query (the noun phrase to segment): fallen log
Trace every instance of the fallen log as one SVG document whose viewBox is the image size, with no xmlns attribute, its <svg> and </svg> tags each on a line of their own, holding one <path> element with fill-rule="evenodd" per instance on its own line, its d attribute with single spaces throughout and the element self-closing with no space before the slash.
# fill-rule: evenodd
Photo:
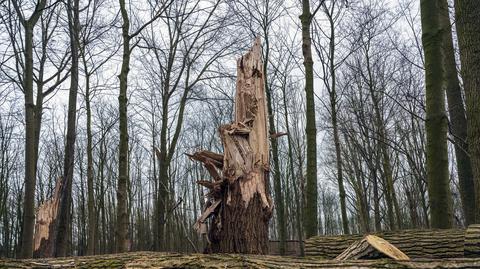
<svg viewBox="0 0 480 269">
<path fill-rule="evenodd" d="M 91 269 L 95 268 L 118 269 L 175 268 L 253 268 L 257 269 L 272 268 L 318 268 L 349 269 L 400 268 L 405 269 L 410 268 L 414 269 L 455 268 L 459 269 L 468 268 L 480 268 L 480 259 L 467 258 L 457 259 L 433 260 L 425 259 L 421 260 L 397 261 L 388 259 L 366 260 L 352 260 L 346 261 L 324 260 L 312 257 L 265 256 L 253 255 L 229 254 L 177 254 L 169 253 L 138 252 L 134 253 L 126 253 L 111 255 L 76 257 L 53 259 L 25 260 L 0 260 L 0 268 L 74 268 Z"/>
<path fill-rule="evenodd" d="M 409 230 L 374 233 L 379 237 L 383 238 L 403 252 L 411 258 L 428 258 L 432 259 L 447 258 L 480 257 L 480 225 L 470 225 L 467 230 L 457 229 L 433 230 Z M 310 238 L 305 241 L 305 255 L 310 256 L 318 256 L 332 259 L 336 257 L 356 241 L 361 240 L 364 236 L 357 234 L 355 235 L 325 236 L 317 236 Z"/>
</svg>

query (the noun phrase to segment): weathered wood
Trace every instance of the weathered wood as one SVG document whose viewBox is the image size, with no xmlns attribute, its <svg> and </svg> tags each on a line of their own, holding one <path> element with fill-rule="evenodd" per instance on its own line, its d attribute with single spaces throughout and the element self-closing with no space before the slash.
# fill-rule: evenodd
<svg viewBox="0 0 480 269">
<path fill-rule="evenodd" d="M 382 237 L 407 255 L 411 258 L 451 258 L 474 257 L 480 257 L 480 225 L 469 226 L 468 230 L 456 229 L 432 230 L 408 230 L 377 233 L 375 235 Z M 361 239 L 363 235 L 355 235 L 327 236 L 318 236 L 310 238 L 305 241 L 305 252 L 307 256 L 320 256 L 326 258 L 334 258 L 356 241 Z"/>
<path fill-rule="evenodd" d="M 405 269 L 410 268 L 415 269 L 420 268 L 424 269 L 445 268 L 443 269 L 455 268 L 459 269 L 466 268 L 480 268 L 480 259 L 464 259 L 426 260 L 398 261 L 385 259 L 344 261 L 324 260 L 311 257 L 294 257 L 266 256 L 231 254 L 211 254 L 207 255 L 201 254 L 184 254 L 141 252 L 136 253 L 125 253 L 113 255 L 89 256 L 59 259 L 25 260 L 0 260 L 0 268 L 77 268 L 90 269 L 94 268 L 117 269 L 178 268 L 251 268 L 261 269 L 272 268 L 336 268 L 343 269 L 400 268 Z"/>
<path fill-rule="evenodd" d="M 196 152 L 193 154 L 185 154 L 188 156 L 192 159 L 195 160 L 205 163 L 207 162 L 207 160 L 212 162 L 217 168 L 222 169 L 223 167 L 223 161 L 224 155 L 220 154 L 214 152 L 203 150 Z"/>
<path fill-rule="evenodd" d="M 465 232 L 464 252 L 464 256 L 467 257 L 480 257 L 480 224 L 473 224 L 475 225 L 470 225 Z"/>
<path fill-rule="evenodd" d="M 35 230 L 33 239 L 34 243 L 33 256 L 36 257 L 53 257 L 54 247 L 55 242 L 54 233 L 56 222 L 57 213 L 59 208 L 60 202 L 60 194 L 62 181 L 60 177 L 56 183 L 56 185 L 52 197 L 44 202 L 37 208 L 36 215 Z"/>
<path fill-rule="evenodd" d="M 251 50 L 240 58 L 237 62 L 237 84 L 235 102 L 235 119 L 233 123 L 220 126 L 219 132 L 224 148 L 224 155 L 205 151 L 200 151 L 188 156 L 192 159 L 202 162 L 213 178 L 212 182 L 201 180 L 196 182 L 210 189 L 208 196 L 210 205 L 195 225 L 199 231 L 205 232 L 205 218 L 211 216 L 210 229 L 208 234 L 209 244 L 206 252 L 217 252 L 263 254 L 268 254 L 268 224 L 273 207 L 267 188 L 269 169 L 269 148 L 267 126 L 267 114 L 264 85 L 263 66 L 261 59 L 261 52 L 260 39 L 256 39 L 255 43 Z"/>
<path fill-rule="evenodd" d="M 366 235 L 362 240 L 356 241 L 354 243 L 338 256 L 334 259 L 339 261 L 344 260 L 372 259 L 379 258 L 383 258 L 388 257 L 395 260 L 409 260 L 409 257 L 387 241 L 379 237 L 372 235 Z"/>
<path fill-rule="evenodd" d="M 302 256 L 301 250 L 303 247 L 303 242 L 302 242 L 298 240 L 286 240 L 285 245 L 285 251 L 283 255 L 292 256 Z M 281 255 L 280 251 L 280 247 L 281 243 L 280 240 L 270 240 L 269 243 L 269 251 L 268 255 Z"/>
</svg>

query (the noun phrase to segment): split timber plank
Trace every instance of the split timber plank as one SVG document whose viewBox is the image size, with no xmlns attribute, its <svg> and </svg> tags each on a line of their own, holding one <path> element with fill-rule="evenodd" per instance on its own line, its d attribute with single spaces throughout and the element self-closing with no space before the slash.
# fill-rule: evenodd
<svg viewBox="0 0 480 269">
<path fill-rule="evenodd" d="M 397 248 L 389 243 L 389 242 L 379 237 L 372 235 L 367 235 L 361 240 L 355 242 L 343 252 L 334 259 L 337 260 L 348 260 L 369 259 L 383 257 L 388 257 L 395 260 L 409 260 L 410 258 Z"/>
<path fill-rule="evenodd" d="M 396 269 L 403 268 L 421 269 L 480 268 L 480 259 L 467 258 L 459 259 L 427 260 L 429 259 L 405 261 L 399 261 L 383 259 L 371 260 L 356 260 L 342 261 L 326 260 L 310 257 L 288 257 L 230 254 L 185 254 L 142 252 L 137 252 L 133 253 L 126 253 L 111 255 L 76 257 L 72 258 L 25 260 L 0 260 L 0 269 L 9 268 L 21 268 L 25 269 L 42 268 L 78 268 L 87 269 L 100 268 L 111 269 L 182 268 L 254 268 L 258 269 L 275 268 L 314 268 L 351 269 L 394 268 Z"/>
</svg>

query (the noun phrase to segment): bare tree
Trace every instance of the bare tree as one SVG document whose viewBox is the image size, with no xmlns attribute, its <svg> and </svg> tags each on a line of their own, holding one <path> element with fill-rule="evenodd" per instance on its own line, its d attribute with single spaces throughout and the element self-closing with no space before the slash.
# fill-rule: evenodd
<svg viewBox="0 0 480 269">
<path fill-rule="evenodd" d="M 441 16 L 440 6 L 442 1 L 432 0 L 421 2 L 422 26 L 423 33 L 422 38 L 425 54 L 426 106 L 427 162 L 427 178 L 429 194 L 429 199 L 431 219 L 431 225 L 435 228 L 450 228 L 452 225 L 452 214 L 451 197 L 449 183 L 448 158 L 447 147 L 447 120 L 445 108 L 445 89 L 443 85 L 444 73 L 443 67 L 444 61 L 442 54 L 442 48 L 445 32 L 445 25 L 440 22 Z"/>
<path fill-rule="evenodd" d="M 133 47 L 131 43 L 142 31 L 160 17 L 170 5 L 172 0 L 162 1 L 155 4 L 155 13 L 147 22 L 141 25 L 132 33 L 130 31 L 130 19 L 128 9 L 124 0 L 119 0 L 120 10 L 122 21 L 123 54 L 121 70 L 119 77 L 120 84 L 119 91 L 119 130 L 120 134 L 119 147 L 119 155 L 117 197 L 117 218 L 116 237 L 117 239 L 116 252 L 124 252 L 128 250 L 128 222 L 127 199 L 127 187 L 129 179 L 128 164 L 128 131 L 127 108 L 127 99 L 128 75 L 130 68 L 130 59 L 133 48 L 138 44 L 138 41 L 134 42 Z"/>
<path fill-rule="evenodd" d="M 304 57 L 305 77 L 306 107 L 306 118 L 307 162 L 306 189 L 306 201 L 304 217 L 305 218 L 304 222 L 306 237 L 308 238 L 317 234 L 318 222 L 318 209 L 317 204 L 318 200 L 317 177 L 317 154 L 315 109 L 314 94 L 314 86 L 313 59 L 311 49 L 311 38 L 310 29 L 313 18 L 321 7 L 324 1 L 320 3 L 313 13 L 310 10 L 310 0 L 302 0 L 302 15 L 300 16 L 302 32 L 302 52 Z"/>
<path fill-rule="evenodd" d="M 4 69 L 5 73 L 11 81 L 23 91 L 25 99 L 25 191 L 23 217 L 22 242 L 22 257 L 33 257 L 33 229 L 35 217 L 34 209 L 38 148 L 44 99 L 50 94 L 68 77 L 62 72 L 67 64 L 68 54 L 59 57 L 59 62 L 54 66 L 58 69 L 46 78 L 46 63 L 55 59 L 48 56 L 48 45 L 58 25 L 58 13 L 55 2 L 48 6 L 46 0 L 40 0 L 33 5 L 21 3 L 17 0 L 12 0 L 7 3 L 7 16 L 2 18 L 7 27 L 15 59 L 15 63 L 12 68 Z M 41 22 L 41 47 L 34 50 L 34 29 L 39 21 Z M 39 57 L 38 67 L 34 66 L 34 55 Z M 36 84 L 36 101 L 34 101 L 34 84 Z M 25 16 L 30 12 L 30 17 Z"/>
</svg>

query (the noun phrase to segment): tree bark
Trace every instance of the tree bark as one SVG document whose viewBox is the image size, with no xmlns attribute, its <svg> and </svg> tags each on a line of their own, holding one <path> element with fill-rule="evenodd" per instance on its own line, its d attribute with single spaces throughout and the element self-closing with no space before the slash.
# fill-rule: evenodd
<svg viewBox="0 0 480 269">
<path fill-rule="evenodd" d="M 289 119 L 289 115 L 287 106 L 286 89 L 286 76 L 282 87 L 284 115 L 285 119 L 285 123 L 287 134 L 288 149 L 289 169 L 293 184 L 294 197 L 296 197 L 295 202 L 296 208 L 295 219 L 296 221 L 298 241 L 303 242 L 303 229 L 301 221 L 302 221 L 302 212 L 303 206 L 301 196 L 298 190 L 300 188 L 299 185 L 303 183 L 300 181 L 300 177 L 297 177 L 295 171 L 294 167 L 293 146 L 292 135 L 290 130 Z M 303 256 L 304 254 L 304 245 L 300 243 L 300 255 Z"/>
<path fill-rule="evenodd" d="M 480 229 L 478 225 L 472 225 L 466 230 L 454 229 L 432 230 L 413 230 L 393 231 L 374 234 L 386 240 L 399 249 L 411 258 L 426 258 L 430 259 L 461 258 L 465 256 L 472 257 L 480 257 Z M 307 256 L 320 256 L 326 258 L 335 258 L 347 248 L 356 241 L 362 239 L 363 235 L 355 234 L 357 235 L 329 236 L 319 236 L 313 237 L 305 241 L 305 252 Z"/>
<path fill-rule="evenodd" d="M 302 13 L 300 17 L 302 30 L 302 51 L 304 59 L 305 75 L 306 112 L 306 145 L 307 149 L 306 156 L 307 161 L 306 170 L 306 192 L 304 216 L 304 223 L 306 238 L 316 235 L 318 232 L 318 217 L 317 202 L 318 198 L 317 179 L 317 166 L 316 131 L 316 122 L 314 96 L 313 57 L 312 59 L 310 26 L 312 19 L 312 15 L 310 11 L 310 0 L 302 0 Z"/>
<path fill-rule="evenodd" d="M 91 103 L 90 88 L 90 75 L 86 73 L 85 92 L 86 120 L 87 143 L 87 206 L 88 224 L 87 247 L 87 255 L 91 255 L 95 254 L 95 244 L 96 240 L 95 237 L 97 228 L 96 227 L 96 217 L 94 197 L 94 178 L 93 155 L 93 150 L 92 119 Z M 86 65 L 85 68 L 86 71 Z"/>
<path fill-rule="evenodd" d="M 479 49 L 480 45 L 480 35 L 478 29 L 478 25 L 480 25 L 480 6 L 477 0 L 455 0 L 455 9 L 461 64 L 461 71 L 465 93 L 467 120 L 468 150 L 470 155 L 473 178 L 475 189 L 476 210 L 475 219 L 477 224 L 480 220 L 480 53 Z"/>
<path fill-rule="evenodd" d="M 122 26 L 123 48 L 123 54 L 121 70 L 119 77 L 120 83 L 119 95 L 118 99 L 119 103 L 119 131 L 120 135 L 119 146 L 119 157 L 117 195 L 117 220 L 115 233 L 116 235 L 116 252 L 124 252 L 128 251 L 128 221 L 129 221 L 127 208 L 128 186 L 129 177 L 128 170 L 128 135 L 127 100 L 127 96 L 128 78 L 130 57 L 131 53 L 130 48 L 130 39 L 129 32 L 130 24 L 127 10 L 125 4 L 125 0 L 119 0 L 121 14 L 123 22 Z"/>
<path fill-rule="evenodd" d="M 53 240 L 55 240 L 54 256 L 59 257 L 66 256 L 71 224 L 72 185 L 73 181 L 74 160 L 74 156 L 76 133 L 76 109 L 78 89 L 79 69 L 79 45 L 78 47 L 80 26 L 79 19 L 79 0 L 68 0 L 67 7 L 70 41 L 71 55 L 70 84 L 67 126 L 67 134 L 65 150 L 64 166 L 64 170 L 61 187 L 60 196 L 60 203 L 56 218 L 56 227 Z"/>
<path fill-rule="evenodd" d="M 33 253 L 33 242 L 35 215 L 34 205 L 35 201 L 36 171 L 36 165 L 37 157 L 35 143 L 36 126 L 35 123 L 35 105 L 33 99 L 34 68 L 33 57 L 33 33 L 34 27 L 38 21 L 46 5 L 46 0 L 42 0 L 37 3 L 36 8 L 29 19 L 24 18 L 16 0 L 12 2 L 18 17 L 25 31 L 24 44 L 24 60 L 23 81 L 22 85 L 24 93 L 25 107 L 25 192 L 23 206 L 23 224 L 21 238 L 21 251 L 20 256 L 24 258 L 32 257 Z"/>
<path fill-rule="evenodd" d="M 107 268 L 116 269 L 124 268 L 128 269 L 139 268 L 251 268 L 257 269 L 278 268 L 347 268 L 351 269 L 366 268 L 400 268 L 411 269 L 442 268 L 447 269 L 454 268 L 458 269 L 477 268 L 480 266 L 480 259 L 449 259 L 439 260 L 425 259 L 409 261 L 398 261 L 385 259 L 367 260 L 350 260 L 344 261 L 324 260 L 313 258 L 303 257 L 289 257 L 228 254 L 215 255 L 193 254 L 158 253 L 150 252 L 136 252 L 136 253 L 96 256 L 79 257 L 74 259 L 27 260 L 0 260 L 0 264 L 7 268 L 83 268 L 87 269 L 92 268 Z"/>
<path fill-rule="evenodd" d="M 32 257 L 33 253 L 33 236 L 35 216 L 34 205 L 35 197 L 36 175 L 35 130 L 35 116 L 34 112 L 35 106 L 33 100 L 33 26 L 29 25 L 25 27 L 25 63 L 24 80 L 25 110 L 25 189 L 23 213 L 22 244 L 21 257 L 26 258 Z"/>
<path fill-rule="evenodd" d="M 335 58 L 335 39 L 335 24 L 331 13 L 326 12 L 329 21 L 330 27 L 329 50 L 329 69 L 331 80 L 331 85 L 329 91 L 329 96 L 331 115 L 331 122 L 332 124 L 336 158 L 337 180 L 339 191 L 340 205 L 342 221 L 343 233 L 348 235 L 350 232 L 346 204 L 346 194 L 344 185 L 343 170 L 343 162 L 341 152 L 342 152 L 340 140 L 338 121 L 338 107 L 336 87 L 336 71 L 335 67 L 336 63 Z"/>
<path fill-rule="evenodd" d="M 210 189 L 208 206 L 196 224 L 197 230 L 206 234 L 206 221 L 208 217 L 212 217 L 208 234 L 210 243 L 206 252 L 214 252 L 264 254 L 268 253 L 268 224 L 271 217 L 273 205 L 268 192 L 269 154 L 267 126 L 267 110 L 265 100 L 263 65 L 261 59 L 261 52 L 260 39 L 258 38 L 251 50 L 237 61 L 237 90 L 235 98 L 235 119 L 233 123 L 221 126 L 219 130 L 224 148 L 223 160 L 222 155 L 201 151 L 189 156 L 193 159 L 203 162 L 214 181 L 198 181 L 198 183 Z M 222 169 L 222 175 L 216 169 Z"/>
<path fill-rule="evenodd" d="M 421 0 L 422 40 L 425 58 L 426 111 L 427 158 L 427 181 L 429 197 L 431 224 L 432 228 L 452 228 L 452 214 L 451 197 L 449 185 L 448 156 L 447 145 L 447 118 L 445 108 L 445 91 L 443 86 L 444 72 L 444 64 L 442 50 L 442 46 L 444 39 L 445 30 L 440 22 L 440 12 L 441 0 Z"/>
<path fill-rule="evenodd" d="M 463 98 L 458 75 L 453 44 L 451 24 L 449 16 L 448 4 L 448 0 L 442 0 L 440 10 L 440 23 L 445 31 L 443 45 L 442 47 L 443 51 L 445 73 L 444 78 L 450 122 L 450 132 L 452 133 L 455 143 L 454 145 L 456 158 L 457 173 L 459 182 L 461 199 L 466 225 L 475 224 L 475 191 L 470 158 L 468 154 L 467 133 L 467 122 Z"/>
<path fill-rule="evenodd" d="M 267 68 L 269 53 L 268 35 L 265 35 L 265 54 L 263 69 L 266 97 L 268 112 L 268 121 L 270 137 L 270 141 L 273 165 L 273 175 L 274 195 L 274 199 L 276 207 L 277 227 L 279 239 L 279 251 L 282 256 L 285 252 L 286 246 L 286 236 L 287 231 L 285 215 L 285 211 L 284 198 L 282 190 L 282 185 L 280 173 L 280 164 L 278 154 L 278 144 L 277 137 L 273 136 L 276 132 L 272 102 L 272 90 L 267 79 Z"/>
</svg>

